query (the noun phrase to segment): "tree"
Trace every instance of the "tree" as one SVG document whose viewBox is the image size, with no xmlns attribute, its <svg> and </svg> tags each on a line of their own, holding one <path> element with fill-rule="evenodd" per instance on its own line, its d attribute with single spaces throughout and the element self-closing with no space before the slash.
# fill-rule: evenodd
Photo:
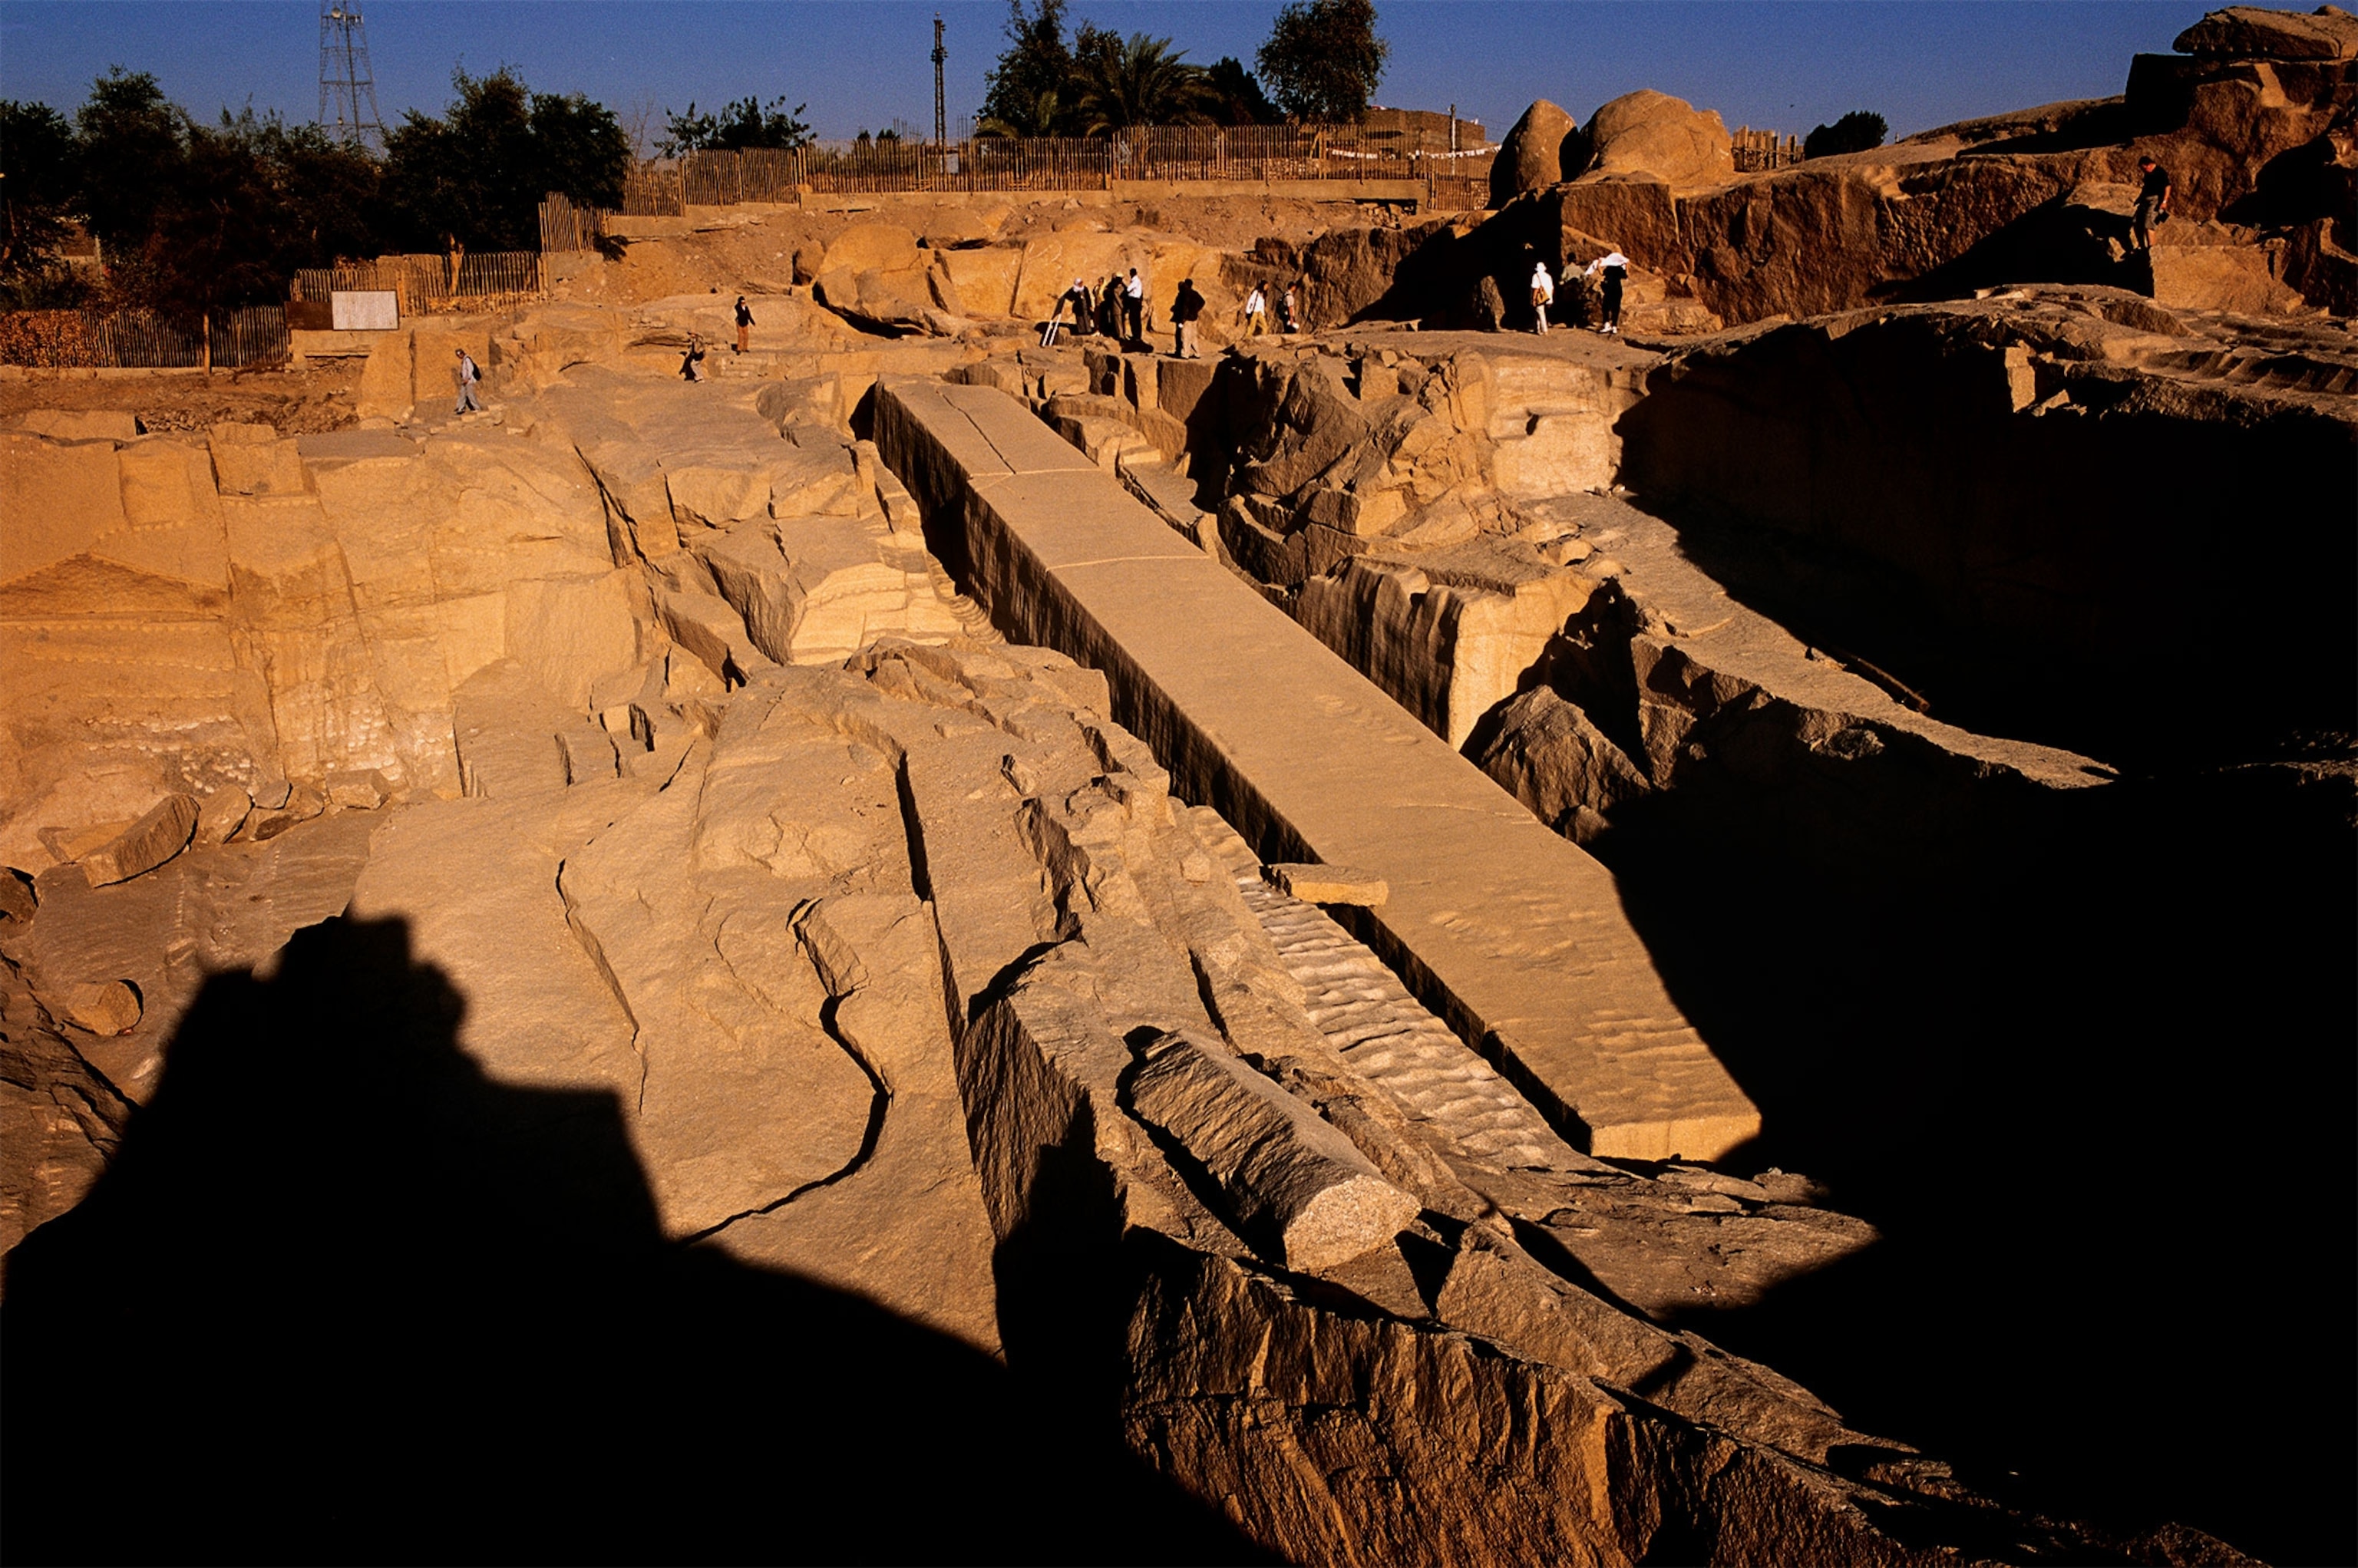
<svg viewBox="0 0 2358 1568">
<path fill-rule="evenodd" d="M 1272 124 L 1282 117 L 1254 76 L 1234 57 L 1223 57 L 1206 70 L 1205 83 L 1213 103 L 1211 113 L 1219 123 L 1228 125 Z"/>
<path fill-rule="evenodd" d="M 763 105 L 752 95 L 728 103 L 717 114 L 698 114 L 692 100 L 685 114 L 665 114 L 667 133 L 655 148 L 661 157 L 674 157 L 699 150 L 735 150 L 748 148 L 793 148 L 808 145 L 812 139 L 811 127 L 798 117 L 808 109 L 803 103 L 787 111 L 784 94 Z"/>
<path fill-rule="evenodd" d="M 222 113 L 218 125 L 204 126 L 165 99 L 152 76 L 115 69 L 95 81 L 69 133 L 64 118 L 42 105 L 0 104 L 0 146 L 5 146 L 10 239 L 0 263 L 12 297 L 27 304 L 88 292 L 77 280 L 42 257 L 71 215 L 81 214 L 102 243 L 106 266 L 104 291 L 115 303 L 190 316 L 222 307 L 282 297 L 293 270 L 376 248 L 378 166 L 366 153 L 337 143 L 315 127 L 287 128 L 277 116 Z"/>
<path fill-rule="evenodd" d="M 537 204 L 548 191 L 560 192 L 580 206 L 618 207 L 632 153 L 628 139 L 611 110 L 579 94 L 533 93 L 511 69 L 503 68 L 482 79 L 454 71 L 455 101 L 439 119 L 411 110 L 387 137 L 386 198 L 406 243 L 438 251 L 450 234 L 475 250 L 527 250 L 538 244 Z"/>
<path fill-rule="evenodd" d="M 530 125 L 535 165 L 531 192 L 534 220 L 524 243 L 516 248 L 537 249 L 537 204 L 550 191 L 561 192 L 578 205 L 609 209 L 619 208 L 633 155 L 629 138 L 611 108 L 579 92 L 565 94 L 533 93 Z"/>
<path fill-rule="evenodd" d="M 1821 124 L 1809 132 L 1802 144 L 1805 159 L 1869 150 L 1882 146 L 1887 133 L 1887 123 L 1878 113 L 1855 111 L 1844 114 L 1830 125 Z"/>
<path fill-rule="evenodd" d="M 990 73 L 979 125 L 984 134 L 1024 136 L 1057 135 L 1075 105 L 1073 53 L 1065 40 L 1065 0 L 1035 0 L 1035 9 L 1027 14 L 1022 0 L 1010 0 L 1010 16 L 1004 30 L 1009 42 Z"/>
<path fill-rule="evenodd" d="M 69 270 L 52 254 L 67 235 L 80 189 L 79 149 L 71 124 L 49 105 L 0 99 L 0 290 L 12 308 L 34 308 L 66 303 L 74 293 Z"/>
<path fill-rule="evenodd" d="M 1371 0 L 1290 0 L 1275 19 L 1271 35 L 1256 55 L 1260 75 L 1278 107 L 1291 119 L 1330 124 L 1355 122 L 1364 115 L 1382 74 L 1390 46 L 1375 33 L 1377 16 Z"/>
<path fill-rule="evenodd" d="M 277 165 L 288 202 L 298 220 L 294 228 L 308 265 L 327 265 L 341 257 L 363 256 L 382 252 L 387 236 L 383 232 L 383 166 L 373 155 L 314 125 L 282 126 L 275 114 L 270 119 L 269 155 Z"/>
<path fill-rule="evenodd" d="M 1087 135 L 1134 126 L 1207 123 L 1215 101 L 1205 84 L 1203 69 L 1184 63 L 1184 51 L 1171 52 L 1171 40 L 1134 32 L 1126 38 L 1085 25 L 1074 49 L 1076 108 Z"/>
<path fill-rule="evenodd" d="M 176 189 L 188 151 L 190 125 L 186 113 L 165 99 L 155 78 L 146 72 L 127 73 L 118 65 L 94 82 L 90 97 L 75 114 L 84 212 L 92 231 L 108 249 L 135 250 L 152 231 L 157 211 Z"/>
<path fill-rule="evenodd" d="M 234 117 L 224 111 L 217 127 L 189 124 L 175 184 L 155 210 L 148 232 L 136 245 L 110 258 L 110 288 L 123 301 L 181 315 L 285 297 L 287 280 L 298 268 L 330 264 L 338 254 L 368 254 L 379 246 L 373 222 L 379 172 L 373 159 L 312 126 L 287 127 L 276 114 L 257 118 L 250 106 Z"/>
</svg>

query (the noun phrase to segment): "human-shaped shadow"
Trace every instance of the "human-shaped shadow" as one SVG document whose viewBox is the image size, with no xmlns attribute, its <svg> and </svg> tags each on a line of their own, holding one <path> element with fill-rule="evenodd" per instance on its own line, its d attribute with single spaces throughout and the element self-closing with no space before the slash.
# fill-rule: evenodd
<svg viewBox="0 0 2358 1568">
<path fill-rule="evenodd" d="M 31 1236 L 10 1259 L 0 1332 L 5 1389 L 5 1552 L 8 1561 L 1232 1561 L 1259 1555 L 1221 1521 L 1120 1450 L 1110 1409 L 1075 1410 L 978 1351 L 845 1293 L 665 1238 L 620 1108 L 606 1092 L 522 1088 L 488 1080 L 456 1044 L 465 1001 L 436 968 L 412 962 L 405 923 L 335 920 L 297 935 L 268 978 L 241 971 L 208 982 L 168 1051 L 166 1076 L 85 1203 Z"/>
</svg>

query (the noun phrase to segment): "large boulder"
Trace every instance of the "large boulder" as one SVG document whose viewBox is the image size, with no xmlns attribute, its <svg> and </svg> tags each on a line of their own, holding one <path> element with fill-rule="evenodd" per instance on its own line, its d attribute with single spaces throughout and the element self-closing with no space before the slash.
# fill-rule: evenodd
<svg viewBox="0 0 2358 1568">
<path fill-rule="evenodd" d="M 932 330 L 946 293 L 954 290 L 946 281 L 937 287 L 931 276 L 930 253 L 921 250 L 910 230 L 889 224 L 871 223 L 851 226 L 828 245 L 816 278 L 815 295 L 821 304 L 860 324 L 899 330 Z"/>
<path fill-rule="evenodd" d="M 1577 159 L 1577 126 L 1571 114 L 1543 99 L 1531 103 L 1500 144 L 1491 166 L 1491 207 L 1501 207 L 1515 197 L 1561 182 L 1570 175 L 1565 164 Z"/>
<path fill-rule="evenodd" d="M 1731 137 L 1716 112 L 1698 111 L 1685 102 L 1651 90 L 1640 90 L 1611 101 L 1595 111 L 1586 130 L 1590 155 L 1583 175 L 1593 177 L 1617 175 L 1655 178 L 1678 189 L 1704 189 L 1730 182 L 1735 176 Z"/>
<path fill-rule="evenodd" d="M 978 247 L 947 249 L 938 252 L 939 262 L 957 294 L 965 314 L 1001 318 L 1011 313 L 1018 278 L 1023 265 L 1023 249 L 1014 245 L 990 245 Z"/>
<path fill-rule="evenodd" d="M 892 272 L 924 268 L 915 235 L 906 228 L 886 223 L 861 223 L 848 228 L 827 245 L 817 273 L 821 277 L 832 273 Z"/>
</svg>

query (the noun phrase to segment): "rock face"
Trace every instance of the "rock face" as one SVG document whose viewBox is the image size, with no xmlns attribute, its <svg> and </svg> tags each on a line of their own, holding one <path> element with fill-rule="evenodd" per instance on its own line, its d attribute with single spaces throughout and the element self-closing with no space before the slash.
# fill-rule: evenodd
<svg viewBox="0 0 2358 1568">
<path fill-rule="evenodd" d="M 1566 151 L 1575 159 L 1585 151 L 1572 115 L 1556 105 L 1541 99 L 1531 104 L 1500 143 L 1491 167 L 1491 207 L 1501 207 L 1516 197 L 1558 183 L 1567 177 Z"/>
<path fill-rule="evenodd" d="M 1275 591 L 1298 621 L 1452 743 L 1463 743 L 1491 708 L 1511 694 L 1593 584 L 1549 549 L 1563 533 L 1523 540 L 1522 501 L 1613 482 L 1620 448 L 1614 424 L 1637 397 L 1646 357 L 1621 345 L 1565 336 L 1545 351 L 1466 335 L 1422 333 L 1347 342 L 1338 353 L 1242 348 L 1190 405 L 1176 459 L 1198 488 L 1225 492 L 1216 517 L 1202 518 L 1192 498 L 1163 509 L 1175 528 L 1213 544 L 1247 576 Z M 1141 428 L 1148 411 L 1123 398 L 1101 398 L 1100 432 Z M 1077 427 L 1067 433 L 1087 449 L 1090 436 Z"/>
<path fill-rule="evenodd" d="M 1639 90 L 1606 103 L 1592 114 L 1586 132 L 1588 157 L 1585 167 L 1567 173 L 1586 179 L 1633 178 L 1658 180 L 1681 192 L 1730 183 L 1735 175 L 1731 137 L 1716 112 L 1698 111 L 1685 102 L 1651 90 Z"/>
<path fill-rule="evenodd" d="M 1519 694 L 1494 712 L 1477 753 L 1481 765 L 1542 819 L 1579 842 L 1595 839 L 1617 813 L 1666 791 L 1698 816 L 1710 801 L 1715 830 L 1777 840 L 1797 856 L 1833 864 L 1862 854 L 1908 852 L 1931 860 L 1957 837 L 1998 836 L 2014 817 L 2111 781 L 2112 771 L 2071 752 L 1965 730 L 1921 712 L 1921 700 L 1869 663 L 1846 664 L 1803 643 L 1698 569 L 1672 527 L 1617 500 L 1582 496 L 1542 507 L 1612 550 L 1614 573 L 1568 621 Z"/>
<path fill-rule="evenodd" d="M 362 432 L 277 443 L 232 442 L 224 451 L 272 450 L 298 465 L 302 481 L 274 494 L 217 492 L 201 449 L 156 437 L 128 448 L 36 446 L 14 454 L 10 497 L 59 494 L 43 475 L 62 458 L 87 470 L 89 506 L 11 533 L 27 549 L 0 587 L 0 623 L 17 671 L 0 715 L 16 739 L 8 811 L 0 820 L 0 856 L 38 867 L 37 829 L 137 813 L 167 788 L 208 795 L 270 776 L 322 780 L 331 770 L 378 768 L 407 788 L 456 782 L 449 720 L 453 690 L 481 665 L 504 654 L 525 660 L 567 694 L 635 663 L 641 649 L 628 585 L 614 565 L 595 490 L 557 453 L 495 433 L 410 440 Z M 180 650 L 159 666 L 159 642 Z M 107 739 L 141 737 L 127 750 Z"/>
<path fill-rule="evenodd" d="M 2299 521 L 2346 513 L 2358 431 L 2346 395 L 2318 390 L 2358 381 L 2342 332 L 2201 335 L 2144 299 L 2104 290 L 2050 289 L 1778 329 L 1674 360 L 1625 424 L 1628 479 L 1656 508 L 1682 520 L 1736 514 L 1789 537 L 1836 544 L 1889 570 L 1886 617 L 1853 616 L 1838 633 L 1853 645 L 1908 647 L 1906 659 L 1968 689 L 2024 691 L 2025 660 L 2116 693 L 2106 708 L 2123 730 L 2147 725 L 2195 692 L 2240 712 L 2234 727 L 2323 723 L 2358 701 L 2348 662 L 2328 654 L 2358 632 L 2339 585 L 2354 560 L 2348 530 L 2317 530 Z M 2227 514 L 2281 519 L 2287 574 L 2276 597 L 2288 677 L 2252 693 L 2154 611 L 2170 598 L 2176 554 Z M 2053 715 L 2093 744 L 2106 726 Z M 2120 486 L 2143 480 L 2136 503 L 2123 511 Z M 2001 449 L 2010 457 L 1994 465 L 1972 454 Z"/>
</svg>

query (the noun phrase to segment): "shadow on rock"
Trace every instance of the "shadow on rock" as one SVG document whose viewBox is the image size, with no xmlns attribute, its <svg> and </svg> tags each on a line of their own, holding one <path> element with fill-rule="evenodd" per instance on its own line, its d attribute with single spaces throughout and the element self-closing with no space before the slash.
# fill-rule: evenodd
<svg viewBox="0 0 2358 1568">
<path fill-rule="evenodd" d="M 1694 1314 L 1692 1327 L 1804 1383 L 1860 1428 L 1917 1444 L 2009 1502 L 2125 1524 L 2177 1519 L 2278 1563 L 2351 1561 L 2353 1352 L 2353 1011 L 2351 956 L 2358 947 L 2353 836 L 2337 790 L 2256 767 L 2074 791 L 1937 855 L 1855 842 L 1844 859 L 1797 856 L 1777 835 L 1732 825 L 1710 798 L 1674 792 L 1632 805 L 1597 845 L 1678 1000 L 1764 1112 L 1765 1138 L 1723 1162 L 1746 1173 L 1777 1163 L 1827 1181 L 1837 1206 L 1877 1224 L 1884 1242 L 1739 1312 Z"/>
<path fill-rule="evenodd" d="M 1076 1438 L 1065 1412 L 990 1358 L 852 1296 L 665 1240 L 619 1108 L 607 1094 L 512 1087 L 488 1080 L 455 1044 L 464 1001 L 436 969 L 411 962 L 406 925 L 335 920 L 296 935 L 269 978 L 239 972 L 211 980 L 179 1031 L 155 1099 L 134 1118 L 117 1160 L 81 1206 L 38 1230 L 10 1257 L 5 1308 L 6 1552 L 9 1561 L 834 1561 L 1232 1560 L 1254 1554 L 1217 1519 L 1105 1442 Z"/>
</svg>

